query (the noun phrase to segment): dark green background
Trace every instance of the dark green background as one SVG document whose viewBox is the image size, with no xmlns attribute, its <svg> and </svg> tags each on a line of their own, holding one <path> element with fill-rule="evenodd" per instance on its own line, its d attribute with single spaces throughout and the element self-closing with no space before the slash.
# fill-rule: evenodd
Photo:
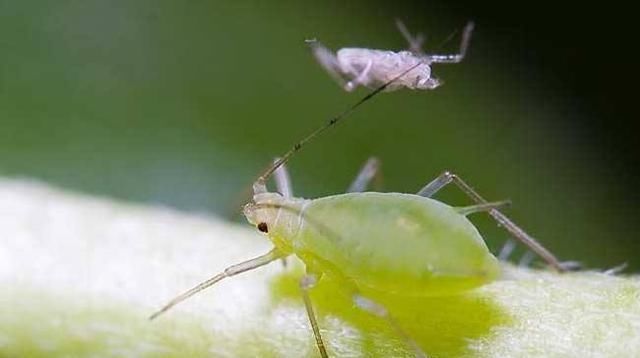
<svg viewBox="0 0 640 358">
<path fill-rule="evenodd" d="M 564 259 L 575 259 L 600 268 L 629 262 L 633 270 L 640 267 L 634 258 L 639 246 L 635 215 L 637 193 L 628 189 L 637 176 L 623 171 L 636 157 L 626 149 L 631 135 L 607 98 L 605 69 L 591 67 L 604 52 L 594 48 L 593 57 L 581 55 L 590 38 L 556 51 L 556 36 L 581 35 L 570 12 L 562 22 L 517 9 L 489 3 L 496 11 L 478 6 L 415 5 L 408 2 L 376 6 L 370 1 L 342 2 L 252 1 L 42 1 L 0 2 L 0 175 L 36 178 L 67 188 L 126 199 L 224 215 L 270 159 L 288 149 L 294 142 L 367 92 L 343 93 L 315 63 L 302 40 L 316 37 L 333 49 L 345 46 L 398 49 L 406 46 L 393 25 L 395 15 L 405 19 L 411 30 L 427 32 L 427 45 L 443 53 L 456 49 L 457 39 L 441 45 L 442 40 L 472 17 L 478 22 L 467 61 L 462 64 L 435 66 L 434 71 L 447 84 L 434 92 L 403 91 L 381 95 L 365 105 L 347 121 L 305 149 L 289 163 L 297 194 L 308 198 L 343 192 L 354 174 L 370 154 L 383 160 L 385 191 L 414 192 L 444 169 L 455 170 L 489 199 L 512 199 L 511 217 Z M 491 246 L 497 248 L 508 236 L 481 214 L 475 219 Z M 468 202 L 452 188 L 439 197 L 458 206 Z M 546 9 L 534 8 L 543 16 Z"/>
</svg>

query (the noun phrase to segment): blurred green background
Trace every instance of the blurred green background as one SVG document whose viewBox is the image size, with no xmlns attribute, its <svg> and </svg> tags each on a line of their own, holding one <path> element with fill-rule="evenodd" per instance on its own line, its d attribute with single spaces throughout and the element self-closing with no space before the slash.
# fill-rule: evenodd
<svg viewBox="0 0 640 358">
<path fill-rule="evenodd" d="M 367 156 L 376 155 L 383 161 L 384 191 L 415 192 L 446 168 L 455 171 L 489 199 L 512 199 L 511 217 L 563 259 L 574 259 L 602 269 L 628 261 L 633 272 L 640 267 L 634 256 L 639 247 L 635 215 L 637 193 L 626 189 L 638 176 L 620 171 L 635 158 L 615 138 L 599 136 L 608 125 L 606 101 L 597 102 L 604 90 L 591 81 L 606 81 L 601 69 L 585 70 L 596 60 L 557 51 L 546 40 L 578 34 L 570 19 L 535 36 L 539 28 L 526 28 L 537 21 L 540 28 L 550 25 L 535 12 L 510 8 L 501 13 L 479 5 L 464 8 L 463 4 L 395 2 L 391 5 L 366 1 L 341 2 L 257 1 L 40 1 L 0 2 L 0 176 L 35 178 L 83 192 L 221 215 L 238 206 L 238 197 L 270 160 L 327 119 L 367 93 L 346 94 L 316 65 L 303 40 L 316 37 L 332 49 L 349 46 L 400 49 L 406 45 L 394 26 L 394 17 L 404 18 L 410 29 L 427 33 L 427 47 L 437 52 L 454 52 L 459 40 L 442 41 L 472 17 L 477 23 L 468 59 L 460 65 L 440 65 L 433 70 L 446 84 L 434 92 L 402 91 L 381 95 L 360 108 L 348 121 L 307 147 L 289 163 L 295 190 L 299 196 L 316 197 L 343 192 Z M 492 248 L 498 249 L 508 235 L 480 214 L 474 218 Z M 452 187 L 438 197 L 452 204 L 463 205 L 469 201 Z M 498 10 L 503 5 L 488 3 Z M 621 136 L 632 137 L 624 129 Z"/>
</svg>

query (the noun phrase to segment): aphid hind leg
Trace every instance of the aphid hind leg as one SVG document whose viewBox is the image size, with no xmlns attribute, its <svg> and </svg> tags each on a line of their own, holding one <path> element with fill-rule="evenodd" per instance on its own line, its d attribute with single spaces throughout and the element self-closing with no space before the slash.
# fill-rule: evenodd
<svg viewBox="0 0 640 358">
<path fill-rule="evenodd" d="M 556 270 L 560 272 L 566 271 L 559 260 L 549 251 L 497 209 L 492 209 L 488 211 L 489 215 L 510 233 L 513 237 L 517 239 L 541 257 L 545 261 Z M 475 202 L 478 204 L 485 204 L 488 202 L 481 196 L 470 186 L 457 175 L 448 171 L 446 171 L 422 188 L 417 194 L 426 197 L 430 197 L 445 186 L 451 183 L 453 183 Z"/>
<path fill-rule="evenodd" d="M 614 276 L 620 273 L 626 269 L 628 265 L 626 262 L 624 263 L 623 263 L 614 267 L 607 269 L 601 272 L 605 275 L 614 275 Z"/>
<path fill-rule="evenodd" d="M 430 198 L 447 185 L 451 183 L 453 174 L 449 172 L 444 172 L 436 178 L 423 187 L 420 191 L 417 192 L 417 195 L 425 197 Z"/>
<path fill-rule="evenodd" d="M 510 257 L 514 251 L 516 247 L 516 242 L 512 239 L 508 239 L 501 248 L 497 257 L 501 261 L 508 261 Z M 574 271 L 578 270 L 582 268 L 582 263 L 575 261 L 563 261 L 559 264 L 567 271 Z M 525 255 L 533 253 L 531 251 L 527 251 L 520 259 L 519 264 L 521 266 L 526 266 L 530 263 L 532 258 L 527 258 L 528 262 L 527 265 L 523 265 L 522 263 L 525 258 Z"/>
<path fill-rule="evenodd" d="M 508 200 L 503 201 L 486 203 L 483 203 L 470 206 L 456 208 L 459 214 L 467 216 L 474 213 L 483 212 L 509 205 L 512 203 Z"/>
<path fill-rule="evenodd" d="M 314 335 L 315 341 L 319 351 L 322 358 L 329 358 L 323 341 L 321 335 L 313 307 L 312 303 L 309 296 L 309 290 L 313 288 L 316 285 L 318 278 L 315 274 L 307 274 L 301 278 L 300 283 L 300 287 L 302 294 L 306 310 Z"/>
<path fill-rule="evenodd" d="M 359 172 L 356 177 L 352 182 L 346 192 L 364 192 L 368 187 L 370 182 L 373 180 L 379 181 L 381 177 L 380 174 L 380 161 L 375 157 L 370 157 L 365 163 Z"/>
<path fill-rule="evenodd" d="M 438 54 L 427 54 L 426 56 L 431 63 L 457 63 L 461 62 L 464 58 L 466 54 L 474 27 L 474 23 L 470 21 L 464 28 L 458 54 L 448 54 L 444 55 Z"/>
<path fill-rule="evenodd" d="M 402 328 L 384 306 L 379 304 L 374 301 L 359 294 L 355 294 L 353 297 L 354 304 L 359 308 L 367 312 L 386 320 L 395 331 L 398 336 L 402 337 L 407 345 L 414 350 L 416 357 L 425 358 L 427 357 L 420 347 L 417 344 Z"/>
</svg>

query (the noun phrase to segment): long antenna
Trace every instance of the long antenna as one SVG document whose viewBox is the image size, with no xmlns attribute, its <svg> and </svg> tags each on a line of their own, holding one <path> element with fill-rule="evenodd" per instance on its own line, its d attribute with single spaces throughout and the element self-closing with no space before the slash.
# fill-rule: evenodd
<svg viewBox="0 0 640 358">
<path fill-rule="evenodd" d="M 326 123 L 315 130 L 298 142 L 269 167 L 268 169 L 261 174 L 254 184 L 254 191 L 259 192 L 264 191 L 266 181 L 279 167 L 287 162 L 291 156 L 301 149 L 305 144 L 343 119 L 353 112 L 358 107 L 378 94 L 386 89 L 391 84 L 404 76 L 419 66 L 423 64 L 423 62 L 419 62 L 374 90 L 336 116 L 328 120 Z"/>
</svg>

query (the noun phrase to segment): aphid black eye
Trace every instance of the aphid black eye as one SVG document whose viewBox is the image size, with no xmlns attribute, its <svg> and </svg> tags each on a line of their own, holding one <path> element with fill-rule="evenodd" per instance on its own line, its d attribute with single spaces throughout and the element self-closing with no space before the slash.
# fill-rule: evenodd
<svg viewBox="0 0 640 358">
<path fill-rule="evenodd" d="M 264 222 L 260 222 L 257 227 L 259 231 L 264 232 L 262 233 L 267 233 L 268 231 L 268 227 L 266 223 Z"/>
</svg>

